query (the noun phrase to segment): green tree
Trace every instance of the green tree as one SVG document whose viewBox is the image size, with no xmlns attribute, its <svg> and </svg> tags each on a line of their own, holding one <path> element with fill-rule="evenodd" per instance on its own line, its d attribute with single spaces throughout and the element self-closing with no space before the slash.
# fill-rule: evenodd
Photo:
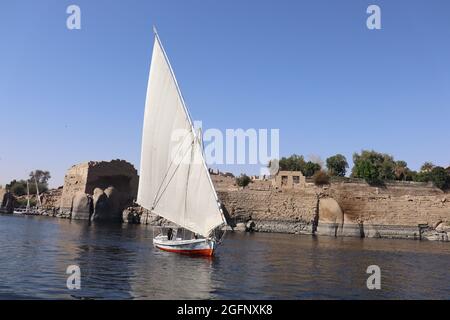
<svg viewBox="0 0 450 320">
<path fill-rule="evenodd" d="M 386 180 L 391 180 L 395 179 L 395 162 L 392 156 L 374 151 L 363 150 L 360 154 L 354 153 L 353 158 L 354 166 L 352 170 L 352 177 L 365 179 L 369 184 L 377 184 L 381 183 Z"/>
<path fill-rule="evenodd" d="M 44 192 L 48 190 L 48 181 L 51 177 L 50 172 L 48 171 L 38 169 L 34 171 L 30 172 L 29 177 L 30 177 L 29 181 L 30 193 L 36 193 L 36 189 L 35 178 L 37 182 L 39 190 L 40 193 Z"/>
<path fill-rule="evenodd" d="M 395 162 L 394 171 L 395 176 L 396 180 L 408 180 L 408 176 L 410 175 L 410 171 L 405 161 L 400 160 Z"/>
<path fill-rule="evenodd" d="M 306 177 L 311 177 L 317 172 L 320 170 L 321 170 L 321 166 L 317 163 L 316 163 L 309 161 L 305 164 L 305 165 L 302 171 L 303 175 Z"/>
<path fill-rule="evenodd" d="M 353 173 L 352 173 L 354 177 L 365 179 L 369 184 L 374 184 L 381 183 L 380 175 L 378 166 L 369 160 L 367 159 L 362 159 L 356 163 L 353 169 Z"/>
<path fill-rule="evenodd" d="M 280 170 L 285 171 L 301 171 L 303 170 L 306 163 L 303 156 L 302 156 L 294 154 L 287 158 L 285 157 L 280 158 L 279 165 Z"/>
<path fill-rule="evenodd" d="M 17 196 L 21 196 L 26 194 L 26 181 L 22 180 L 17 181 L 17 180 L 13 179 L 10 183 L 6 185 L 6 188 L 10 190 L 12 194 L 16 195 Z"/>
<path fill-rule="evenodd" d="M 413 181 L 418 182 L 427 182 L 431 181 L 431 172 L 427 172 L 421 171 L 420 172 L 416 172 L 416 173 L 413 178 Z"/>
<path fill-rule="evenodd" d="M 39 170 L 40 169 L 33 171 L 29 174 L 31 182 L 32 180 L 33 182 L 35 178 L 36 179 L 38 183 L 47 184 L 49 179 L 51 178 L 50 172 L 49 171 Z"/>
<path fill-rule="evenodd" d="M 431 173 L 432 169 L 436 166 L 431 162 L 426 162 L 421 166 L 420 171 L 426 173 Z"/>
<path fill-rule="evenodd" d="M 405 180 L 408 181 L 417 181 L 417 179 L 418 173 L 415 171 L 408 169 L 406 173 Z"/>
<path fill-rule="evenodd" d="M 432 162 L 425 162 L 421 167 L 419 172 L 416 173 L 413 178 L 413 181 L 420 182 L 428 182 L 432 181 L 431 171 L 435 168 L 435 166 Z"/>
<path fill-rule="evenodd" d="M 442 167 L 436 166 L 431 171 L 430 175 L 430 179 L 436 187 L 441 189 L 444 190 L 450 187 L 450 176 L 446 170 Z"/>
<path fill-rule="evenodd" d="M 251 181 L 250 177 L 244 174 L 241 174 L 240 176 L 236 178 L 236 184 L 241 187 L 245 188 Z"/>
<path fill-rule="evenodd" d="M 381 165 L 380 180 L 384 181 L 389 180 L 396 180 L 395 171 L 396 164 L 393 157 L 389 155 L 385 154 L 382 154 L 383 158 Z"/>
<path fill-rule="evenodd" d="M 349 166 L 346 157 L 341 154 L 337 154 L 334 156 L 330 157 L 326 159 L 326 167 L 327 165 L 329 175 L 333 176 L 337 176 L 344 177 L 346 173 L 346 169 L 350 167 Z"/>
</svg>

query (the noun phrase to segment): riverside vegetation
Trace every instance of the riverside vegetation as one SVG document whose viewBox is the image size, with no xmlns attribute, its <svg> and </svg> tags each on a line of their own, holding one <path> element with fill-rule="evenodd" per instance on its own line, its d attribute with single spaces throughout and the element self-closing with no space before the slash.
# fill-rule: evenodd
<svg viewBox="0 0 450 320">
<path fill-rule="evenodd" d="M 354 165 L 351 171 L 350 177 L 364 179 L 369 185 L 382 185 L 387 182 L 395 181 L 431 182 L 438 188 L 442 190 L 448 190 L 450 187 L 450 167 L 446 168 L 440 166 L 436 166 L 431 162 L 425 162 L 418 171 L 411 170 L 406 162 L 402 160 L 395 160 L 393 156 L 388 154 L 374 151 L 364 150 L 359 153 L 354 153 L 353 158 Z M 318 174 L 317 185 L 323 184 L 325 174 L 331 177 L 344 177 L 349 167 L 346 157 L 340 154 L 335 155 L 326 159 L 326 171 L 323 169 L 324 165 L 318 162 L 305 161 L 304 156 L 294 154 L 289 157 L 284 157 L 279 160 L 279 169 L 283 171 L 301 171 L 304 176 L 314 178 Z"/>
</svg>

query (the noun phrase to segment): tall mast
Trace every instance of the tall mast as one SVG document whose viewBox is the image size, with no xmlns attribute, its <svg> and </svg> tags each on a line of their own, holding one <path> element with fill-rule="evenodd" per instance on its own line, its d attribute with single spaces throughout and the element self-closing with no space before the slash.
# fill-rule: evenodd
<svg viewBox="0 0 450 320">
<path fill-rule="evenodd" d="M 38 182 L 37 181 L 36 176 L 34 176 L 35 183 L 36 187 L 37 203 L 38 208 L 42 206 L 42 205 L 39 194 Z"/>
<path fill-rule="evenodd" d="M 27 179 L 27 202 L 26 211 L 28 212 L 30 208 L 30 197 L 29 186 L 29 182 Z"/>
</svg>

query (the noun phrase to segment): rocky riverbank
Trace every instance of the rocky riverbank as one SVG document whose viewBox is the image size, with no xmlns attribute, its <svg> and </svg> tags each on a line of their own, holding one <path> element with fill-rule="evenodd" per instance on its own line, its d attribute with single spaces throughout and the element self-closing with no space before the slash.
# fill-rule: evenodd
<svg viewBox="0 0 450 320">
<path fill-rule="evenodd" d="M 272 232 L 317 235 L 408 239 L 422 239 L 448 241 L 450 237 L 450 195 L 428 184 L 401 182 L 389 183 L 379 187 L 370 186 L 363 181 L 347 179 L 335 181 L 324 187 L 317 187 L 309 181 L 298 187 L 288 188 L 277 188 L 270 181 L 256 180 L 244 189 L 236 187 L 234 178 L 228 175 L 211 174 L 229 226 L 227 228 L 237 231 L 260 232 Z M 73 213 L 77 214 L 79 193 L 75 193 L 71 202 L 72 210 L 66 204 L 63 209 L 58 205 L 69 201 L 60 201 L 64 192 L 61 187 L 46 193 L 42 196 L 43 214 L 63 218 L 74 218 Z M 120 214 L 124 223 L 138 223 L 159 226 L 171 225 L 168 221 L 154 215 L 137 205 L 130 205 Z M 100 203 L 93 192 L 93 211 L 100 210 Z M 84 201 L 88 209 L 90 195 L 86 194 Z M 111 197 L 104 197 L 106 205 Z M 95 184 L 91 183 L 90 187 L 94 190 Z"/>
<path fill-rule="evenodd" d="M 338 180 L 325 187 L 316 187 L 311 181 L 298 188 L 274 188 L 270 181 L 255 181 L 243 190 L 233 185 L 232 180 L 221 176 L 213 176 L 219 197 L 233 220 L 240 224 L 241 229 L 250 221 L 254 223 L 253 230 L 264 232 L 275 232 L 340 236 L 410 239 L 423 239 L 448 241 L 450 234 L 450 194 L 434 187 L 430 184 L 402 182 L 387 183 L 383 186 L 373 187 L 361 180 L 344 179 Z"/>
</svg>

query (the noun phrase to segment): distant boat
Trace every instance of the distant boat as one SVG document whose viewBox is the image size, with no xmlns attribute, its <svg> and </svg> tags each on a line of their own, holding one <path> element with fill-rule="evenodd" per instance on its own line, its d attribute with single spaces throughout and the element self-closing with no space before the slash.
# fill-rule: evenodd
<svg viewBox="0 0 450 320">
<path fill-rule="evenodd" d="M 185 254 L 194 254 L 212 256 L 220 239 L 217 231 L 219 227 L 226 224 L 225 219 L 204 158 L 201 137 L 196 132 L 169 61 L 155 29 L 155 37 L 150 70 L 145 109 L 141 154 L 140 175 L 137 202 L 146 209 L 176 224 L 180 228 L 175 230 L 169 229 L 167 233 L 162 232 L 153 239 L 154 246 L 162 250 Z"/>
<path fill-rule="evenodd" d="M 25 208 L 18 208 L 14 209 L 13 213 L 16 214 L 36 215 L 40 215 L 42 213 L 38 210 L 42 205 L 41 201 L 40 200 L 38 184 L 36 178 L 34 177 L 36 188 L 36 192 L 37 204 L 35 208 L 31 208 L 30 203 L 30 198 L 29 183 L 27 180 L 27 204 Z"/>
</svg>

